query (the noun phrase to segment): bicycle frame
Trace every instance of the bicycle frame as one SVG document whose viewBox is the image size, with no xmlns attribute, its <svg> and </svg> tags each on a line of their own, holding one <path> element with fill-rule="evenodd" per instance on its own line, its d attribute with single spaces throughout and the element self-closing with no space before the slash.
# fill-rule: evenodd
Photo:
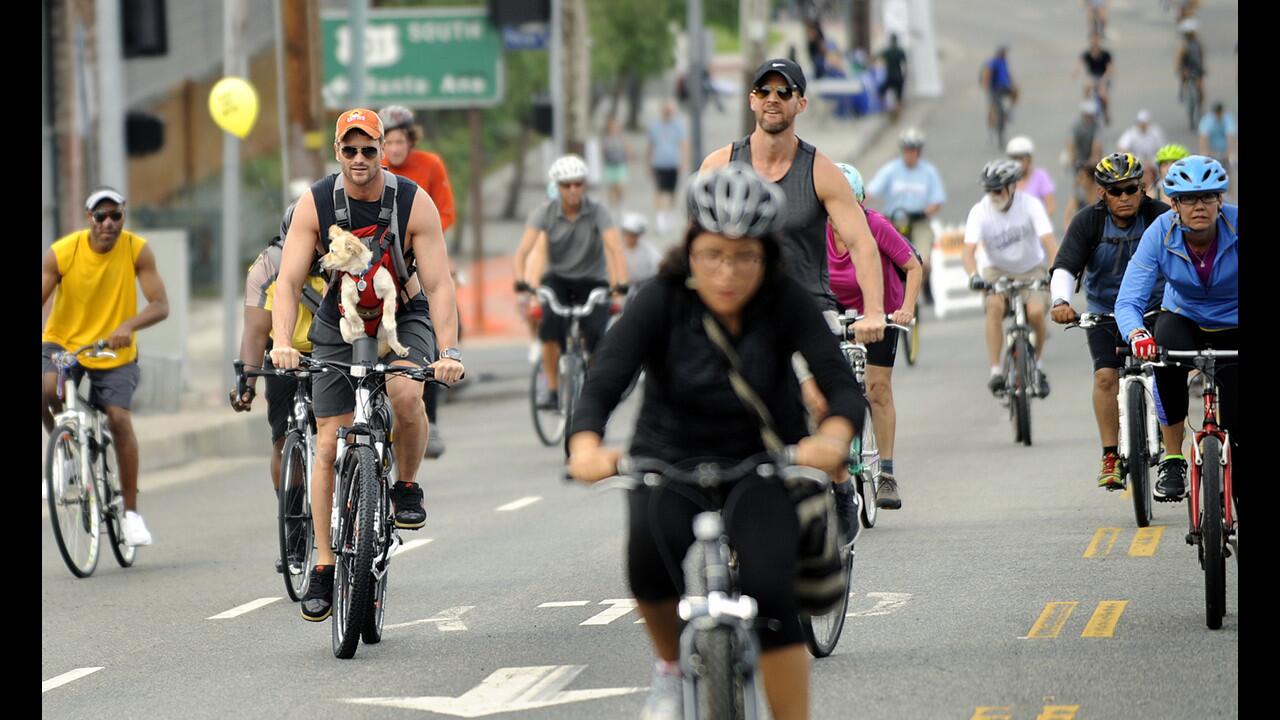
<svg viewBox="0 0 1280 720">
<path fill-rule="evenodd" d="M 1006 316 L 1012 315 L 1013 323 L 1004 330 L 1003 364 L 1008 368 L 1006 372 L 1010 373 L 1018 371 L 1012 360 L 1012 352 L 1018 340 L 1025 338 L 1030 344 L 1032 331 L 1027 320 L 1026 300 L 1023 296 L 1022 290 L 1035 290 L 1043 288 L 1046 284 L 1041 280 L 1029 281 L 1018 281 L 1002 276 L 993 283 L 988 284 L 988 288 L 993 292 L 1003 295 L 1008 305 Z M 1004 396 L 1008 396 L 1011 388 L 1016 384 L 1008 381 L 1014 379 L 1007 375 Z M 1034 379 L 1028 378 L 1029 383 Z"/>
<path fill-rule="evenodd" d="M 1228 432 L 1218 426 L 1217 384 L 1214 357 L 1196 358 L 1195 365 L 1205 376 L 1203 400 L 1204 404 L 1204 422 L 1200 431 L 1196 433 L 1192 447 L 1192 461 L 1190 471 L 1189 504 L 1192 533 L 1200 534 L 1200 491 L 1202 460 L 1200 446 L 1205 437 L 1213 436 L 1217 438 L 1222 448 L 1219 462 L 1223 469 L 1223 487 L 1224 523 L 1227 528 L 1232 528 L 1234 524 L 1232 495 L 1232 466 L 1230 460 L 1231 449 Z"/>
<path fill-rule="evenodd" d="M 73 353 L 63 352 L 54 355 L 53 362 L 58 371 L 57 396 L 63 403 L 63 411 L 54 416 L 55 427 L 65 423 L 75 432 L 80 452 L 81 477 L 91 481 L 84 484 L 88 492 L 96 492 L 92 472 L 91 441 L 105 452 L 105 445 L 102 441 L 104 420 L 103 413 L 92 406 L 81 407 L 78 382 L 73 378 L 71 371 L 78 363 L 79 354 L 92 351 L 96 357 L 114 358 L 116 354 L 104 349 L 103 343 L 93 346 L 87 346 Z M 113 500 L 114 509 L 123 515 L 123 498 L 119 494 Z"/>
<path fill-rule="evenodd" d="M 1148 461 L 1154 463 L 1159 456 L 1161 439 L 1158 416 L 1155 409 L 1155 393 L 1154 364 L 1141 362 L 1128 353 L 1128 347 L 1117 347 L 1116 351 L 1126 353 L 1125 365 L 1120 369 L 1119 387 L 1117 399 L 1119 425 L 1118 432 L 1118 455 L 1126 462 L 1133 461 L 1128 452 L 1130 441 L 1127 419 L 1132 411 L 1128 403 L 1129 388 L 1135 383 L 1143 386 L 1145 396 L 1148 400 L 1145 411 L 1146 450 L 1148 454 Z M 1114 313 L 1085 313 L 1080 315 L 1075 323 L 1068 325 L 1066 329 L 1076 327 L 1088 329 L 1105 322 L 1114 323 Z M 1154 310 L 1143 316 L 1145 320 L 1156 314 Z"/>
</svg>

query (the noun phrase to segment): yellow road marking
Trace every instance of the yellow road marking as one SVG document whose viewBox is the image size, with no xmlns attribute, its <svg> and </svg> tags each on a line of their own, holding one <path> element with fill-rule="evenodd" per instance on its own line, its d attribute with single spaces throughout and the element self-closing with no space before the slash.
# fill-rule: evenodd
<svg viewBox="0 0 1280 720">
<path fill-rule="evenodd" d="M 1067 620 L 1078 603 L 1074 601 L 1068 602 L 1048 602 L 1038 619 L 1026 637 L 1030 639 L 1037 638 L 1056 638 L 1061 631 Z"/>
<path fill-rule="evenodd" d="M 1081 636 L 1089 638 L 1113 638 L 1116 626 L 1126 606 L 1128 601 L 1118 600 L 1120 601 L 1101 601 L 1095 610 Z"/>
<path fill-rule="evenodd" d="M 1041 714 L 1037 715 L 1035 720 L 1075 720 L 1080 705 L 1045 705 L 1042 710 Z"/>
<path fill-rule="evenodd" d="M 1131 544 L 1128 555 L 1134 557 L 1152 557 L 1155 553 L 1166 526 L 1150 526 L 1138 530 Z"/>
<path fill-rule="evenodd" d="M 970 720 L 1014 720 L 1011 711 L 1011 706 L 981 706 L 976 708 Z"/>
<path fill-rule="evenodd" d="M 1108 555 L 1118 538 L 1120 532 L 1120 528 L 1099 528 L 1094 534 L 1091 542 L 1082 557 L 1089 558 Z"/>
</svg>

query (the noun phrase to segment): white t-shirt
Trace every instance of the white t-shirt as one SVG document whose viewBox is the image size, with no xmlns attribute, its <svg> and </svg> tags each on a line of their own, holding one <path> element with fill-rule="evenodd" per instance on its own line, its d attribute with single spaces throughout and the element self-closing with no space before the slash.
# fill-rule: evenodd
<svg viewBox="0 0 1280 720">
<path fill-rule="evenodd" d="M 1140 160 L 1144 163 L 1152 163 L 1158 150 L 1166 144 L 1164 135 L 1160 128 L 1148 123 L 1148 132 L 1143 134 L 1137 125 L 1129 128 L 1122 134 L 1117 143 L 1119 149 L 1133 153 Z"/>
<path fill-rule="evenodd" d="M 1025 273 L 1045 263 L 1046 255 L 1039 237 L 1052 233 L 1052 226 L 1043 205 L 1038 199 L 1026 192 L 1015 192 L 1012 204 L 1006 213 L 992 205 L 990 196 L 986 195 L 971 208 L 965 225 L 965 244 L 978 244 L 977 261 L 980 272 L 990 266 L 1007 273 Z"/>
<path fill-rule="evenodd" d="M 656 275 L 661 259 L 661 254 L 652 244 L 644 240 L 638 240 L 635 248 L 627 248 L 624 241 L 623 246 L 627 267 L 629 284 L 634 287 L 640 283 L 651 278 Z"/>
</svg>

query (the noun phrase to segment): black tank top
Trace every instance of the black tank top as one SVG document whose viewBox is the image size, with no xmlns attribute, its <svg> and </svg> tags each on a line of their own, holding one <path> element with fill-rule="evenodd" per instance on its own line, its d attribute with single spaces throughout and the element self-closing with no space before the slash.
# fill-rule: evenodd
<svg viewBox="0 0 1280 720">
<path fill-rule="evenodd" d="M 813 167 L 816 151 L 815 147 L 799 139 L 797 152 L 787 173 L 776 183 L 786 194 L 786 206 L 782 218 L 782 229 L 776 233 L 780 245 L 786 272 L 804 287 L 823 309 L 837 310 L 839 306 L 830 288 L 825 231 L 828 217 L 825 207 L 817 196 L 814 184 Z M 751 164 L 750 136 L 732 144 L 730 160 Z"/>
<path fill-rule="evenodd" d="M 311 189 L 319 223 L 318 253 L 327 253 L 329 242 L 328 229 L 338 221 L 333 207 L 336 173 L 323 178 L 312 185 Z M 382 203 L 357 200 L 348 194 L 347 198 L 351 213 L 350 231 L 371 247 L 377 239 L 377 219 Z M 399 226 L 402 236 L 407 226 L 418 186 L 409 178 L 397 177 L 396 206 Z M 315 319 L 336 327 L 340 317 L 337 307 L 340 294 L 340 283 L 331 282 Z M 400 308 L 400 312 L 410 309 L 416 311 L 426 308 L 426 297 L 420 292 L 408 305 Z M 398 236 L 395 242 L 401 242 L 407 265 L 413 267 L 412 249 Z"/>
</svg>

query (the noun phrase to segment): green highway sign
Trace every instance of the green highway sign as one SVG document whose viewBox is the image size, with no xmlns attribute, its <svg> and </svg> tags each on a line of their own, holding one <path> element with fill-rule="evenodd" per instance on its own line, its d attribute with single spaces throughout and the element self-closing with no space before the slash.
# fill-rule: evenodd
<svg viewBox="0 0 1280 720">
<path fill-rule="evenodd" d="M 367 13 L 365 41 L 365 105 L 375 109 L 393 103 L 419 108 L 479 107 L 497 105 L 503 97 L 502 36 L 491 26 L 484 8 L 460 8 L 452 9 L 370 9 Z M 323 101 L 328 108 L 351 106 L 349 69 L 351 41 L 347 12 L 326 10 L 322 14 L 322 40 L 324 64 Z"/>
</svg>

